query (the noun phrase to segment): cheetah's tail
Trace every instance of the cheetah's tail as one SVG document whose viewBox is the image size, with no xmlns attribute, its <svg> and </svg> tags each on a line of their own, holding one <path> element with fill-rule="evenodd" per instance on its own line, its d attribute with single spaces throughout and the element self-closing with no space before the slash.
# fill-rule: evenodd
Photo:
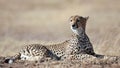
<svg viewBox="0 0 120 68">
<path fill-rule="evenodd" d="M 119 65 L 120 61 L 120 56 L 109 56 L 105 55 L 103 59 L 104 60 L 111 63 L 118 63 Z"/>
<path fill-rule="evenodd" d="M 18 53 L 16 55 L 12 56 L 6 57 L 4 62 L 7 63 L 11 64 L 12 63 L 15 61 L 20 59 L 20 55 L 22 54 Z"/>
<path fill-rule="evenodd" d="M 107 64 L 111 64 L 115 63 L 116 64 L 120 64 L 120 56 L 115 56 L 103 55 L 99 55 L 93 60 L 94 64 L 99 64 L 103 63 Z"/>
</svg>

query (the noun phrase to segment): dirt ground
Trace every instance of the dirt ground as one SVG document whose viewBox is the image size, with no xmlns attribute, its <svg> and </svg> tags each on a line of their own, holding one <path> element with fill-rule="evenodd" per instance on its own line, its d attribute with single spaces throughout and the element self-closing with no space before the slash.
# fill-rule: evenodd
<svg viewBox="0 0 120 68">
<path fill-rule="evenodd" d="M 4 58 L 5 57 L 0 57 L 0 68 L 120 68 L 120 64 L 108 64 L 104 63 L 96 64 L 87 63 L 83 63 L 78 60 L 73 60 L 67 61 L 69 60 L 65 61 L 54 61 L 40 62 L 25 61 L 20 60 L 22 61 L 18 60 L 20 61 L 15 61 L 15 62 L 11 64 L 5 63 Z"/>
</svg>

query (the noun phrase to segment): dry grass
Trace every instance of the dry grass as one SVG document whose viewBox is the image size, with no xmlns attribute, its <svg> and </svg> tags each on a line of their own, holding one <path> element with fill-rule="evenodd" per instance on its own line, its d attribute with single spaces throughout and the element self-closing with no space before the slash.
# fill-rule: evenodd
<svg viewBox="0 0 120 68">
<path fill-rule="evenodd" d="M 41 63 L 29 62 L 25 62 L 21 61 L 21 62 L 18 63 L 18 62 L 11 64 L 0 64 L 0 67 L 3 68 L 119 68 L 120 66 L 120 64 L 103 64 L 97 65 L 99 64 L 93 65 L 95 64 L 89 64 L 81 63 L 78 61 L 68 61 L 70 62 L 61 61 L 47 62 Z"/>
<path fill-rule="evenodd" d="M 84 1 L 80 0 L 70 1 L 69 0 L 63 1 L 65 0 L 57 1 L 56 0 L 50 1 L 46 1 L 48 0 L 43 1 L 35 0 L 36 1 L 28 0 L 24 1 L 14 0 L 8 1 L 10 0 L 0 0 L 0 51 L 1 55 L 11 55 L 11 53 L 18 51 L 19 47 L 20 47 L 25 44 L 34 43 L 39 43 L 39 41 L 59 41 L 67 39 L 71 36 L 72 33 L 70 29 L 69 28 L 68 18 L 72 15 L 79 14 L 77 15 L 90 16 L 90 18 L 88 21 L 87 28 L 87 32 L 94 46 L 96 52 L 98 53 L 112 55 L 119 55 L 120 57 L 119 51 L 120 53 L 120 47 L 119 49 L 120 41 L 120 13 L 119 15 L 120 8 L 119 1 L 105 0 L 107 1 L 101 0 L 97 0 L 99 1 L 93 0 L 89 1 L 89 0 Z M 6 47 L 10 47 L 6 49 Z"/>
<path fill-rule="evenodd" d="M 71 35 L 72 33 L 69 27 L 68 18 L 72 15 L 76 15 L 76 14 L 90 17 L 87 24 L 87 33 L 89 36 L 96 52 L 101 54 L 112 55 L 116 55 L 120 56 L 120 12 L 120 4 L 119 6 L 120 1 L 119 0 L 113 1 L 115 0 L 84 0 L 86 1 L 80 0 L 73 0 L 75 1 L 69 0 L 33 0 L 0 0 L 0 54 L 1 56 L 12 55 L 16 53 L 20 48 L 22 46 L 25 44 L 38 43 L 40 43 L 40 41 L 44 41 L 49 42 L 47 41 L 52 41 L 56 42 L 61 41 L 68 39 Z"/>
</svg>

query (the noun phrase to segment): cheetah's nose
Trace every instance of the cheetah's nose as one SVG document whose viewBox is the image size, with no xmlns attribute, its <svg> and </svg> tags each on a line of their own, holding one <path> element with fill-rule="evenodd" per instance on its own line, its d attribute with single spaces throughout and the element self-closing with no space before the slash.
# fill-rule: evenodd
<svg viewBox="0 0 120 68">
<path fill-rule="evenodd" d="M 75 27 L 75 23 L 74 25 L 71 26 L 74 27 Z"/>
</svg>

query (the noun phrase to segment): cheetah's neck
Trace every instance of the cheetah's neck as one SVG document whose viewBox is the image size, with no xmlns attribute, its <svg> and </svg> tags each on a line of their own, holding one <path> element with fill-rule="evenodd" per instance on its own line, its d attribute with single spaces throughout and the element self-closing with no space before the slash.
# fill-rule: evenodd
<svg viewBox="0 0 120 68">
<path fill-rule="evenodd" d="M 83 33 L 75 34 L 75 37 L 79 40 L 77 41 L 81 41 L 88 42 L 89 40 L 89 39 L 86 33 L 85 32 L 81 32 Z"/>
</svg>

